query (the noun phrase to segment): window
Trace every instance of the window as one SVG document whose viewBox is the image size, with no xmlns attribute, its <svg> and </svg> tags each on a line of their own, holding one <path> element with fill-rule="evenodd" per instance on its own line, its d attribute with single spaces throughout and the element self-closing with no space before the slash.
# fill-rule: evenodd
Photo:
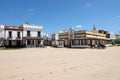
<svg viewBox="0 0 120 80">
<path fill-rule="evenodd" d="M 27 37 L 30 37 L 30 31 L 27 31 Z"/>
<path fill-rule="evenodd" d="M 17 37 L 20 38 L 20 32 L 17 32 Z"/>
<path fill-rule="evenodd" d="M 41 33 L 42 32 L 38 31 L 38 37 L 40 37 Z"/>
<path fill-rule="evenodd" d="M 12 38 L 12 33 L 13 32 L 9 31 L 9 38 Z"/>
</svg>

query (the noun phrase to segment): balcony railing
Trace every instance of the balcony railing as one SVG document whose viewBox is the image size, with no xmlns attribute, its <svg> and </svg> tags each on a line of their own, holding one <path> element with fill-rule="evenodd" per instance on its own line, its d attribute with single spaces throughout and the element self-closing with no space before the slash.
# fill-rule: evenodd
<svg viewBox="0 0 120 80">
<path fill-rule="evenodd" d="M 17 37 L 16 39 L 19 40 L 17 39 L 21 39 L 21 37 Z"/>
<path fill-rule="evenodd" d="M 12 36 L 8 36 L 7 40 L 8 39 L 12 39 Z"/>
</svg>

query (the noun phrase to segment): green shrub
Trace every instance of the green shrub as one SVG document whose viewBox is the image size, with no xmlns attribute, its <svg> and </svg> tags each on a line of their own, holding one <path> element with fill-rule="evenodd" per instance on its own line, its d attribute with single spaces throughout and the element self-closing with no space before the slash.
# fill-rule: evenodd
<svg viewBox="0 0 120 80">
<path fill-rule="evenodd" d="M 115 44 L 120 44 L 120 38 L 116 39 L 115 40 Z"/>
</svg>

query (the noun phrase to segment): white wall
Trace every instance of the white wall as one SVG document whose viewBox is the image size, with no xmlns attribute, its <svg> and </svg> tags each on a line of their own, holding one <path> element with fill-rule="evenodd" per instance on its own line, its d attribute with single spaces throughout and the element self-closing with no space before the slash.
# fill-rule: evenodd
<svg viewBox="0 0 120 80">
<path fill-rule="evenodd" d="M 17 36 L 17 32 L 20 32 L 20 39 L 22 39 L 22 31 L 16 31 L 10 30 L 6 30 L 5 33 L 6 33 L 5 38 L 6 39 L 10 38 L 9 37 L 9 31 L 13 32 L 12 33 L 12 40 L 17 40 L 15 39 L 19 36 Z"/>
<path fill-rule="evenodd" d="M 42 29 L 42 26 L 38 26 L 26 24 L 23 24 L 23 37 L 27 37 L 27 32 L 29 29 L 31 37 L 38 37 L 37 34 L 38 36 L 38 31 L 42 31 L 43 27 Z"/>
<path fill-rule="evenodd" d="M 59 33 L 55 34 L 55 40 L 58 40 L 59 38 L 59 34 L 57 34 Z"/>
<path fill-rule="evenodd" d="M 38 37 L 38 30 L 30 30 L 30 37 Z M 27 37 L 27 30 L 24 30 L 23 33 L 23 37 Z"/>
<path fill-rule="evenodd" d="M 4 38 L 4 30 L 0 30 L 0 38 Z"/>
<path fill-rule="evenodd" d="M 26 30 L 27 29 L 40 30 L 44 29 L 43 28 L 42 26 L 31 25 L 27 24 L 23 24 L 23 28 Z"/>
<path fill-rule="evenodd" d="M 114 34 L 110 34 L 110 39 L 116 39 L 116 35 Z"/>
<path fill-rule="evenodd" d="M 4 25 L 0 25 L 0 38 L 4 38 Z"/>
</svg>

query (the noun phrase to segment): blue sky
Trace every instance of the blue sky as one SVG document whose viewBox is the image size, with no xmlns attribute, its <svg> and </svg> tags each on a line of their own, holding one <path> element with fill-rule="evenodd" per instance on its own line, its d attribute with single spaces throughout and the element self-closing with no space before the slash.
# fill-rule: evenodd
<svg viewBox="0 0 120 80">
<path fill-rule="evenodd" d="M 73 28 L 78 30 L 81 29 L 92 30 L 94 24 L 95 26 L 96 24 L 97 30 L 102 29 L 106 30 L 110 32 L 117 33 L 120 31 L 120 0 L 0 0 L 0 24 L 13 25 L 20 25 L 24 22 L 29 22 L 30 24 L 41 25 L 44 27 L 43 32 L 48 33 L 54 33 L 59 31 L 60 30 L 66 30 L 70 27 L 74 27 Z"/>
</svg>

